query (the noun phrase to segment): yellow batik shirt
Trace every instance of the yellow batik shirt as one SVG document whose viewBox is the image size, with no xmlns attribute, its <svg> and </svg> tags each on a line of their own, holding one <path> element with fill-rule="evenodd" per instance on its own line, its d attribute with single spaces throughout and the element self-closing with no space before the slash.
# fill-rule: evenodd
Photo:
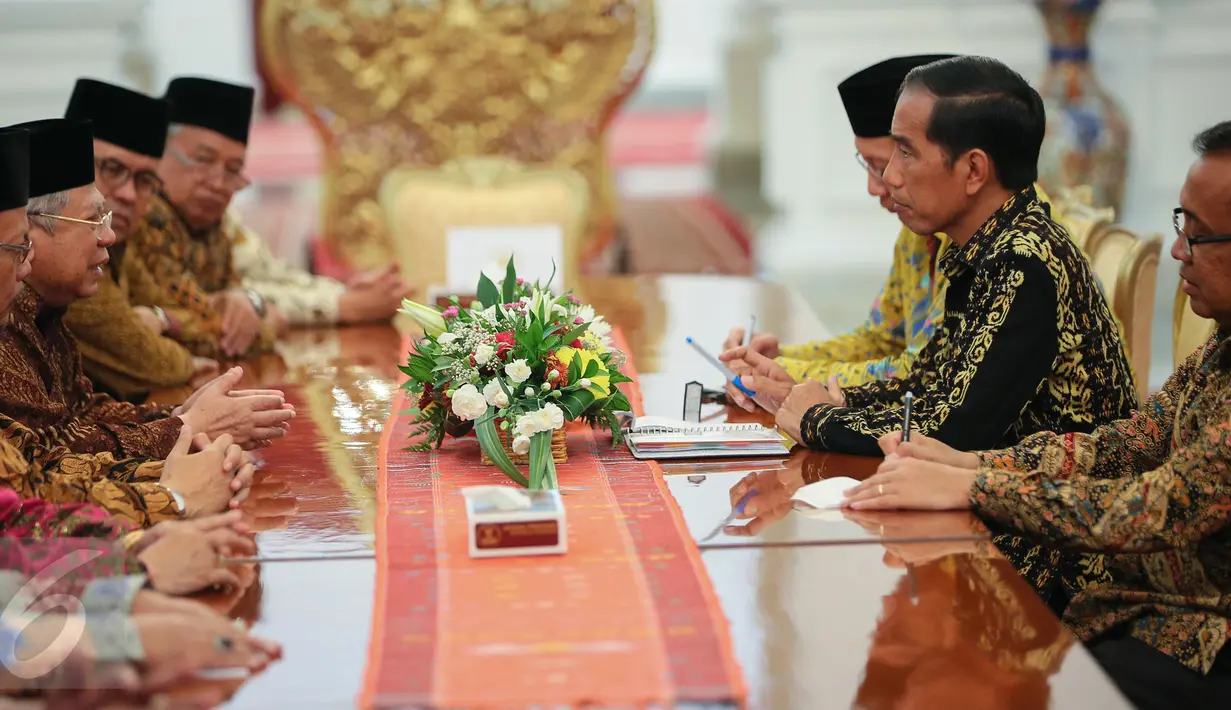
<svg viewBox="0 0 1231 710">
<path fill-rule="evenodd" d="M 164 196 L 154 196 L 145 219 L 138 224 L 129 240 L 122 268 L 128 280 L 132 304 L 139 306 L 160 306 L 183 316 L 170 335 L 195 355 L 216 359 L 225 359 L 221 346 L 222 317 L 209 300 L 213 294 L 242 287 L 242 281 L 234 265 L 231 241 L 220 224 L 205 230 L 192 230 Z M 268 324 L 263 324 L 261 331 L 245 357 L 271 351 L 276 336 Z"/>
<path fill-rule="evenodd" d="M 981 517 L 1065 549 L 1091 553 L 1105 579 L 1076 592 L 1063 617 L 1077 636 L 1086 642 L 1118 627 L 1199 673 L 1208 673 L 1231 634 L 1231 331 L 1222 328 L 1180 366 L 1161 389 L 1128 417 L 1099 427 L 1089 433 L 1038 433 L 1009 449 L 980 453 L 981 468 L 970 495 L 972 507 Z"/>
<path fill-rule="evenodd" d="M 255 292 L 283 313 L 293 326 L 312 326 L 335 325 L 339 320 L 339 301 L 346 288 L 340 281 L 323 276 L 314 275 L 290 265 L 274 256 L 263 239 L 243 225 L 238 213 L 229 211 L 221 228 L 233 245 L 233 263 L 244 287 Z"/>
<path fill-rule="evenodd" d="M 129 297 L 131 271 L 122 269 L 124 249 L 112 247 L 112 258 L 94 296 L 74 302 L 67 310 L 64 321 L 77 341 L 84 371 L 97 388 L 125 400 L 140 399 L 153 389 L 178 387 L 188 384 L 195 371 L 192 353 L 174 339 L 152 332 L 138 316 Z M 188 313 L 171 308 L 167 317 L 177 321 L 189 320 Z"/>
<path fill-rule="evenodd" d="M 950 240 L 942 234 L 931 237 L 915 234 L 904 226 L 895 244 L 891 269 L 866 321 L 853 331 L 829 339 L 782 347 L 778 362 L 798 383 L 811 378 L 825 383 L 830 376 L 836 376 L 841 387 L 851 387 L 879 380 L 904 377 L 944 317 L 944 297 L 947 279 L 943 271 L 935 268 L 936 260 L 949 248 Z M 1043 189 L 1036 185 L 1039 199 L 1044 202 L 1050 201 Z M 1062 216 L 1053 213 L 1053 218 L 1060 221 Z"/>
</svg>

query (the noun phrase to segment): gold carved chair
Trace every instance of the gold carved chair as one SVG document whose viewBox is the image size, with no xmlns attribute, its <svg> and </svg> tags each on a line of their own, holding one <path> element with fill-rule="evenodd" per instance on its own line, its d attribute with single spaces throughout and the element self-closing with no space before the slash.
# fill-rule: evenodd
<svg viewBox="0 0 1231 710">
<path fill-rule="evenodd" d="M 571 171 L 582 176 L 588 192 L 584 222 L 569 248 L 579 270 L 608 257 L 619 210 L 603 142 L 612 117 L 638 84 L 649 62 L 654 39 L 654 0 L 264 0 L 259 43 L 272 85 L 302 109 L 321 138 L 325 163 L 322 185 L 323 239 L 333 256 L 352 269 L 373 268 L 433 245 L 397 244 L 385 221 L 388 211 L 378 203 L 382 182 L 394 169 L 441 170 L 437 190 L 456 181 L 455 162 L 497 156 L 526 166 Z M 432 230 L 400 226 L 397 238 L 419 238 Z M 556 205 L 557 194 L 525 197 L 532 202 Z M 427 217 L 399 211 L 400 218 Z M 496 206 L 484 207 L 496 220 Z M 521 208 L 508 213 L 515 222 Z"/>
<path fill-rule="evenodd" d="M 578 249 L 585 231 L 590 197 L 586 181 L 579 172 L 565 168 L 543 168 L 527 166 L 512 159 L 494 157 L 463 159 L 449 162 L 438 168 L 419 169 L 409 166 L 394 168 L 383 180 L 379 193 L 379 200 L 395 251 L 410 282 L 426 286 L 445 285 L 447 232 L 453 227 L 472 226 L 557 225 L 564 236 L 564 262 L 561 266 L 565 285 L 571 288 L 577 284 Z"/>
<path fill-rule="evenodd" d="M 1121 325 L 1127 350 L 1135 375 L 1140 397 L 1144 400 L 1148 395 L 1152 327 L 1155 303 L 1155 292 L 1162 242 L 1161 236 L 1153 235 L 1144 238 L 1121 226 L 1109 226 L 1091 233 L 1085 245 L 1087 255 L 1115 314 Z"/>
<path fill-rule="evenodd" d="M 1087 245 L 1092 237 L 1107 229 L 1114 223 L 1115 217 L 1114 209 L 1107 207 L 1097 208 L 1093 206 L 1093 192 L 1089 186 L 1080 186 L 1072 188 L 1061 188 L 1051 199 L 1053 218 L 1066 228 L 1074 242 L 1089 255 Z"/>
<path fill-rule="evenodd" d="M 1196 315 L 1190 307 L 1189 298 L 1182 289 L 1182 280 L 1176 291 L 1173 313 L 1173 362 L 1177 367 L 1210 338 L 1217 326 L 1216 321 Z"/>
</svg>

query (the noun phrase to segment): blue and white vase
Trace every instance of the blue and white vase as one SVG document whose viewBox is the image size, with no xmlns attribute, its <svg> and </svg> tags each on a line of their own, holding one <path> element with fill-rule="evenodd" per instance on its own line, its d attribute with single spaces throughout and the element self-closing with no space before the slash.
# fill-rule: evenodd
<svg viewBox="0 0 1231 710">
<path fill-rule="evenodd" d="M 1040 90 L 1047 113 L 1047 129 L 1039 164 L 1040 180 L 1047 190 L 1086 185 L 1092 188 L 1094 207 L 1112 207 L 1119 215 L 1125 186 L 1130 138 L 1130 130 L 1124 113 L 1095 77 L 1090 62 L 1089 30 L 1102 0 L 1034 0 L 1044 19 L 1049 45 L 1049 62 Z"/>
</svg>

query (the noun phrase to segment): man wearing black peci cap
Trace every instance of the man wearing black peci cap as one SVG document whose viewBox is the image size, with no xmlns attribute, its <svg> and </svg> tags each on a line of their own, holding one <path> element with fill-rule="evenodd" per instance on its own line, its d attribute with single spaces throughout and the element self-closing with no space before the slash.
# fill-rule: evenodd
<svg viewBox="0 0 1231 710">
<path fill-rule="evenodd" d="M 15 307 L 9 333 L 0 344 L 0 367 L 6 375 L 0 383 L 0 412 L 32 430 L 44 447 L 64 446 L 78 453 L 111 453 L 119 457 L 167 458 L 184 425 L 213 439 L 224 436 L 250 448 L 281 435 L 294 411 L 283 409 L 284 398 L 279 395 L 231 396 L 227 393 L 239 375 L 230 373 L 193 395 L 186 406 L 174 409 L 157 405 L 131 405 L 97 393 L 83 373 L 76 341 L 63 320 L 66 309 L 75 301 L 92 296 L 98 288 L 114 237 L 103 197 L 94 186 L 95 169 L 91 125 L 85 121 L 54 119 L 21 125 L 30 133 L 31 197 L 27 207 L 32 244 L 37 255 Z"/>
<path fill-rule="evenodd" d="M 26 207 L 29 195 L 29 134 L 22 130 L 0 129 L 0 328 L 4 328 L 9 322 L 12 307 L 30 270 L 32 244 L 29 239 Z"/>
<path fill-rule="evenodd" d="M 125 399 L 139 398 L 154 388 L 179 387 L 217 375 L 217 362 L 195 356 L 169 336 L 188 337 L 183 325 L 192 321 L 185 312 L 157 307 L 133 306 L 129 298 L 129 282 L 153 278 L 143 269 L 124 271 L 126 242 L 134 226 L 146 213 L 151 197 L 162 189 L 157 167 L 164 149 L 168 120 L 167 102 L 134 91 L 91 79 L 78 79 L 64 116 L 69 119 L 92 121 L 94 136 L 95 185 L 103 195 L 112 214 L 115 244 L 109 249 L 111 260 L 104 268 L 106 275 L 93 297 L 72 303 L 64 319 L 79 343 L 84 371 L 97 387 Z"/>
<path fill-rule="evenodd" d="M 158 172 L 166 184 L 135 239 L 144 266 L 167 288 L 141 296 L 146 301 L 194 310 L 214 340 L 207 343 L 187 343 L 196 354 L 212 357 L 233 357 L 268 346 L 274 337 L 288 326 L 353 323 L 391 318 L 408 289 L 394 268 L 358 276 L 348 284 L 298 271 L 273 258 L 259 237 L 243 227 L 230 207 L 233 195 L 249 183 L 243 172 L 254 93 L 251 88 L 206 79 L 187 77 L 173 80 L 166 91 L 171 111 L 170 137 Z"/>
</svg>

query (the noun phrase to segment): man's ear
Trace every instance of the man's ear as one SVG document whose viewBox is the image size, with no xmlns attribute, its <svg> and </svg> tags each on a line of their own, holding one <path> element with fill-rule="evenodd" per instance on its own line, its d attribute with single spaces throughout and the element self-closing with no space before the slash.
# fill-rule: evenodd
<svg viewBox="0 0 1231 710">
<path fill-rule="evenodd" d="M 967 152 L 958 159 L 960 166 L 965 174 L 965 185 L 967 194 L 972 196 L 978 193 L 983 187 L 994 179 L 994 166 L 986 152 L 976 148 Z"/>
</svg>

